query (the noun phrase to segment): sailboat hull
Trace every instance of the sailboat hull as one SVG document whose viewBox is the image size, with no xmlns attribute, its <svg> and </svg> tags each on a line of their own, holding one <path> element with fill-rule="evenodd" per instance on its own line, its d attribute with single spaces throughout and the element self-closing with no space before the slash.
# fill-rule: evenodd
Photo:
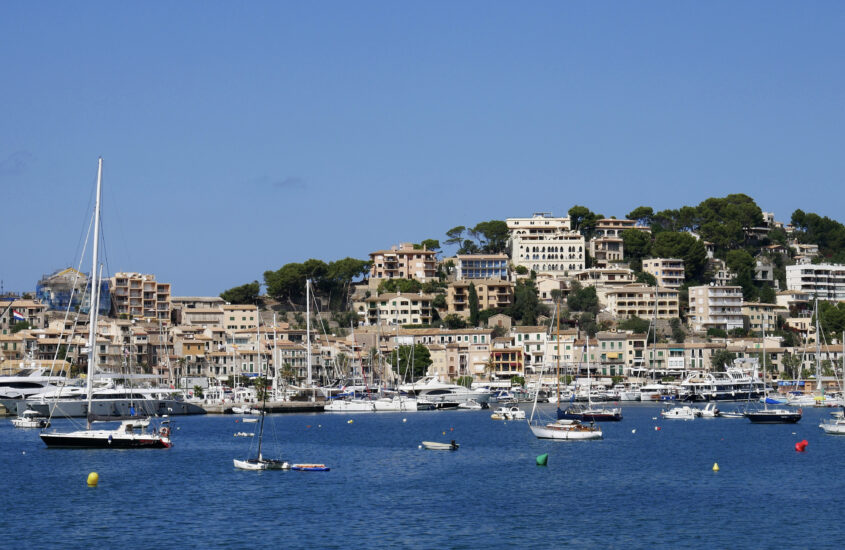
<svg viewBox="0 0 845 550">
<path fill-rule="evenodd" d="M 138 449 L 142 448 L 159 449 L 168 448 L 172 445 L 169 438 L 151 434 L 119 434 L 106 430 L 86 430 L 77 432 L 61 433 L 41 433 L 40 437 L 48 447 L 58 448 L 103 449 Z"/>
<path fill-rule="evenodd" d="M 285 461 L 260 458 L 262 459 L 253 459 L 243 460 L 233 459 L 233 464 L 235 468 L 246 470 L 285 470 L 290 469 L 290 464 Z"/>
<path fill-rule="evenodd" d="M 745 412 L 745 416 L 753 423 L 764 424 L 785 424 L 796 423 L 800 420 L 802 416 L 801 412 L 795 411 L 768 411 Z"/>
</svg>

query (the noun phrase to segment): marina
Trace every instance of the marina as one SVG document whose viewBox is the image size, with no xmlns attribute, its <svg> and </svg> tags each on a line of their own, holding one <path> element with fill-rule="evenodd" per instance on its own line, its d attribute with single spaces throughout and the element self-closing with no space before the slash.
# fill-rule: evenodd
<svg viewBox="0 0 845 550">
<path fill-rule="evenodd" d="M 97 509 L 98 541 L 105 546 L 148 544 L 150 540 L 190 540 L 193 547 L 237 548 L 247 536 L 254 548 L 342 548 L 348 539 L 363 547 L 417 547 L 424 538 L 427 547 L 476 548 L 482 539 L 488 548 L 558 548 L 562 539 L 587 547 L 647 548 L 696 544 L 707 548 L 805 546 L 807 532 L 825 533 L 814 538 L 813 548 L 839 548 L 845 541 L 842 531 L 828 529 L 845 503 L 845 479 L 838 475 L 845 438 L 825 435 L 817 424 L 830 418 L 830 409 L 811 409 L 800 424 L 762 426 L 725 420 L 672 423 L 655 420 L 660 405 L 630 404 L 623 421 L 605 425 L 603 440 L 587 442 L 536 439 L 523 421 L 493 422 L 487 410 L 360 414 L 350 417 L 334 414 L 273 414 L 266 428 L 282 441 L 284 457 L 293 465 L 323 465 L 331 470 L 311 477 L 289 470 L 258 475 L 232 468 L 232 457 L 242 454 L 244 441 L 231 435 L 241 425 L 230 415 L 184 416 L 173 421 L 173 446 L 167 450 L 127 451 L 47 449 L 34 430 L 15 430 L 7 420 L 0 425 L 0 453 L 8 495 L 27 495 L 26 510 L 50 499 L 72 506 L 47 506 L 21 524 L 12 513 L 0 516 L 0 527 L 26 541 L 39 541 L 47 531 L 70 547 L 89 545 L 89 532 L 77 528 L 91 516 L 84 509 Z M 547 522 L 550 507 L 575 495 L 591 495 L 579 501 L 579 514 L 601 518 L 598 529 L 586 529 L 564 513 Z M 458 441 L 460 451 L 441 453 L 419 450 L 421 441 L 445 442 Z M 759 502 L 786 503 L 813 514 L 773 515 Z M 248 501 L 250 520 L 233 529 L 232 511 Z M 670 523 L 660 511 L 668 497 L 679 512 Z M 93 490 L 84 483 L 89 472 L 99 473 L 99 486 Z M 518 514 L 502 509 L 503 495 L 518 505 Z M 536 466 L 535 457 L 548 452 L 548 466 Z M 796 452 L 793 446 L 806 438 L 807 452 Z M 134 528 L 116 529 L 130 514 Z M 554 405 L 541 405 L 548 417 L 554 414 Z M 348 495 L 356 495 L 356 506 L 349 507 Z M 710 471 L 716 461 L 721 471 Z"/>
</svg>

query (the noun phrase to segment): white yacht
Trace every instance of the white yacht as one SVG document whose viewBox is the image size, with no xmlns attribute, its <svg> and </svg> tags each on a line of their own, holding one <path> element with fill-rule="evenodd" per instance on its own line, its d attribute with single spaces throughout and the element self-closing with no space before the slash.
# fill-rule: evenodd
<svg viewBox="0 0 845 550">
<path fill-rule="evenodd" d="M 757 399 L 765 394 L 764 384 L 756 374 L 756 368 L 753 376 L 748 370 L 735 366 L 726 368 L 724 372 L 698 372 L 688 375 L 680 384 L 680 395 L 682 399 L 695 402 L 737 400 Z"/>
<path fill-rule="evenodd" d="M 694 420 L 698 414 L 697 409 L 687 406 L 677 406 L 661 411 L 660 415 L 665 419 Z"/>
<path fill-rule="evenodd" d="M 434 404 L 436 408 L 444 408 L 436 406 L 442 404 L 453 404 L 455 408 L 460 403 L 472 400 L 482 403 L 490 402 L 491 390 L 482 388 L 473 389 L 459 385 L 441 381 L 437 375 L 424 377 L 416 382 L 399 385 L 399 391 L 417 397 L 426 402 Z"/>
</svg>

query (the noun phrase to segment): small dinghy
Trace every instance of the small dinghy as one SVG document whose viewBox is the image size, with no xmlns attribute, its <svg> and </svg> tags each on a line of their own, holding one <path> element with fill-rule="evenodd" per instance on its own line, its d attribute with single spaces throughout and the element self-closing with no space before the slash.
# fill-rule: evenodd
<svg viewBox="0 0 845 550">
<path fill-rule="evenodd" d="M 323 464 L 293 464 L 291 467 L 292 470 L 303 471 L 328 471 L 331 469 Z"/>
<path fill-rule="evenodd" d="M 448 443 L 435 442 L 429 441 L 422 441 L 422 445 L 425 449 L 432 450 L 448 450 L 453 451 L 458 449 L 459 445 L 453 440 Z"/>
</svg>

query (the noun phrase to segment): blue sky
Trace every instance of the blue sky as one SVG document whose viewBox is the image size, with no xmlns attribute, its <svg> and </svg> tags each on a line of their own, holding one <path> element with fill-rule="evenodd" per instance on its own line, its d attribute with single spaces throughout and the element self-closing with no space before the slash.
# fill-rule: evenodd
<svg viewBox="0 0 845 550">
<path fill-rule="evenodd" d="M 450 227 L 546 211 L 562 216 L 575 203 L 620 218 L 640 204 L 662 209 L 697 204 L 706 198 L 742 192 L 786 222 L 796 208 L 842 220 L 845 126 L 845 2 L 363 2 L 6 2 L 0 3 L 0 191 L 5 219 L 0 230 L 0 277 L 6 290 L 31 291 L 41 275 L 79 262 L 79 243 L 89 212 L 98 156 L 104 157 L 104 227 L 109 271 L 149 272 L 172 284 L 174 295 L 215 295 L 228 288 L 262 278 L 263 271 L 308 259 L 367 258 L 368 253 L 396 243 L 443 237 Z"/>
</svg>

